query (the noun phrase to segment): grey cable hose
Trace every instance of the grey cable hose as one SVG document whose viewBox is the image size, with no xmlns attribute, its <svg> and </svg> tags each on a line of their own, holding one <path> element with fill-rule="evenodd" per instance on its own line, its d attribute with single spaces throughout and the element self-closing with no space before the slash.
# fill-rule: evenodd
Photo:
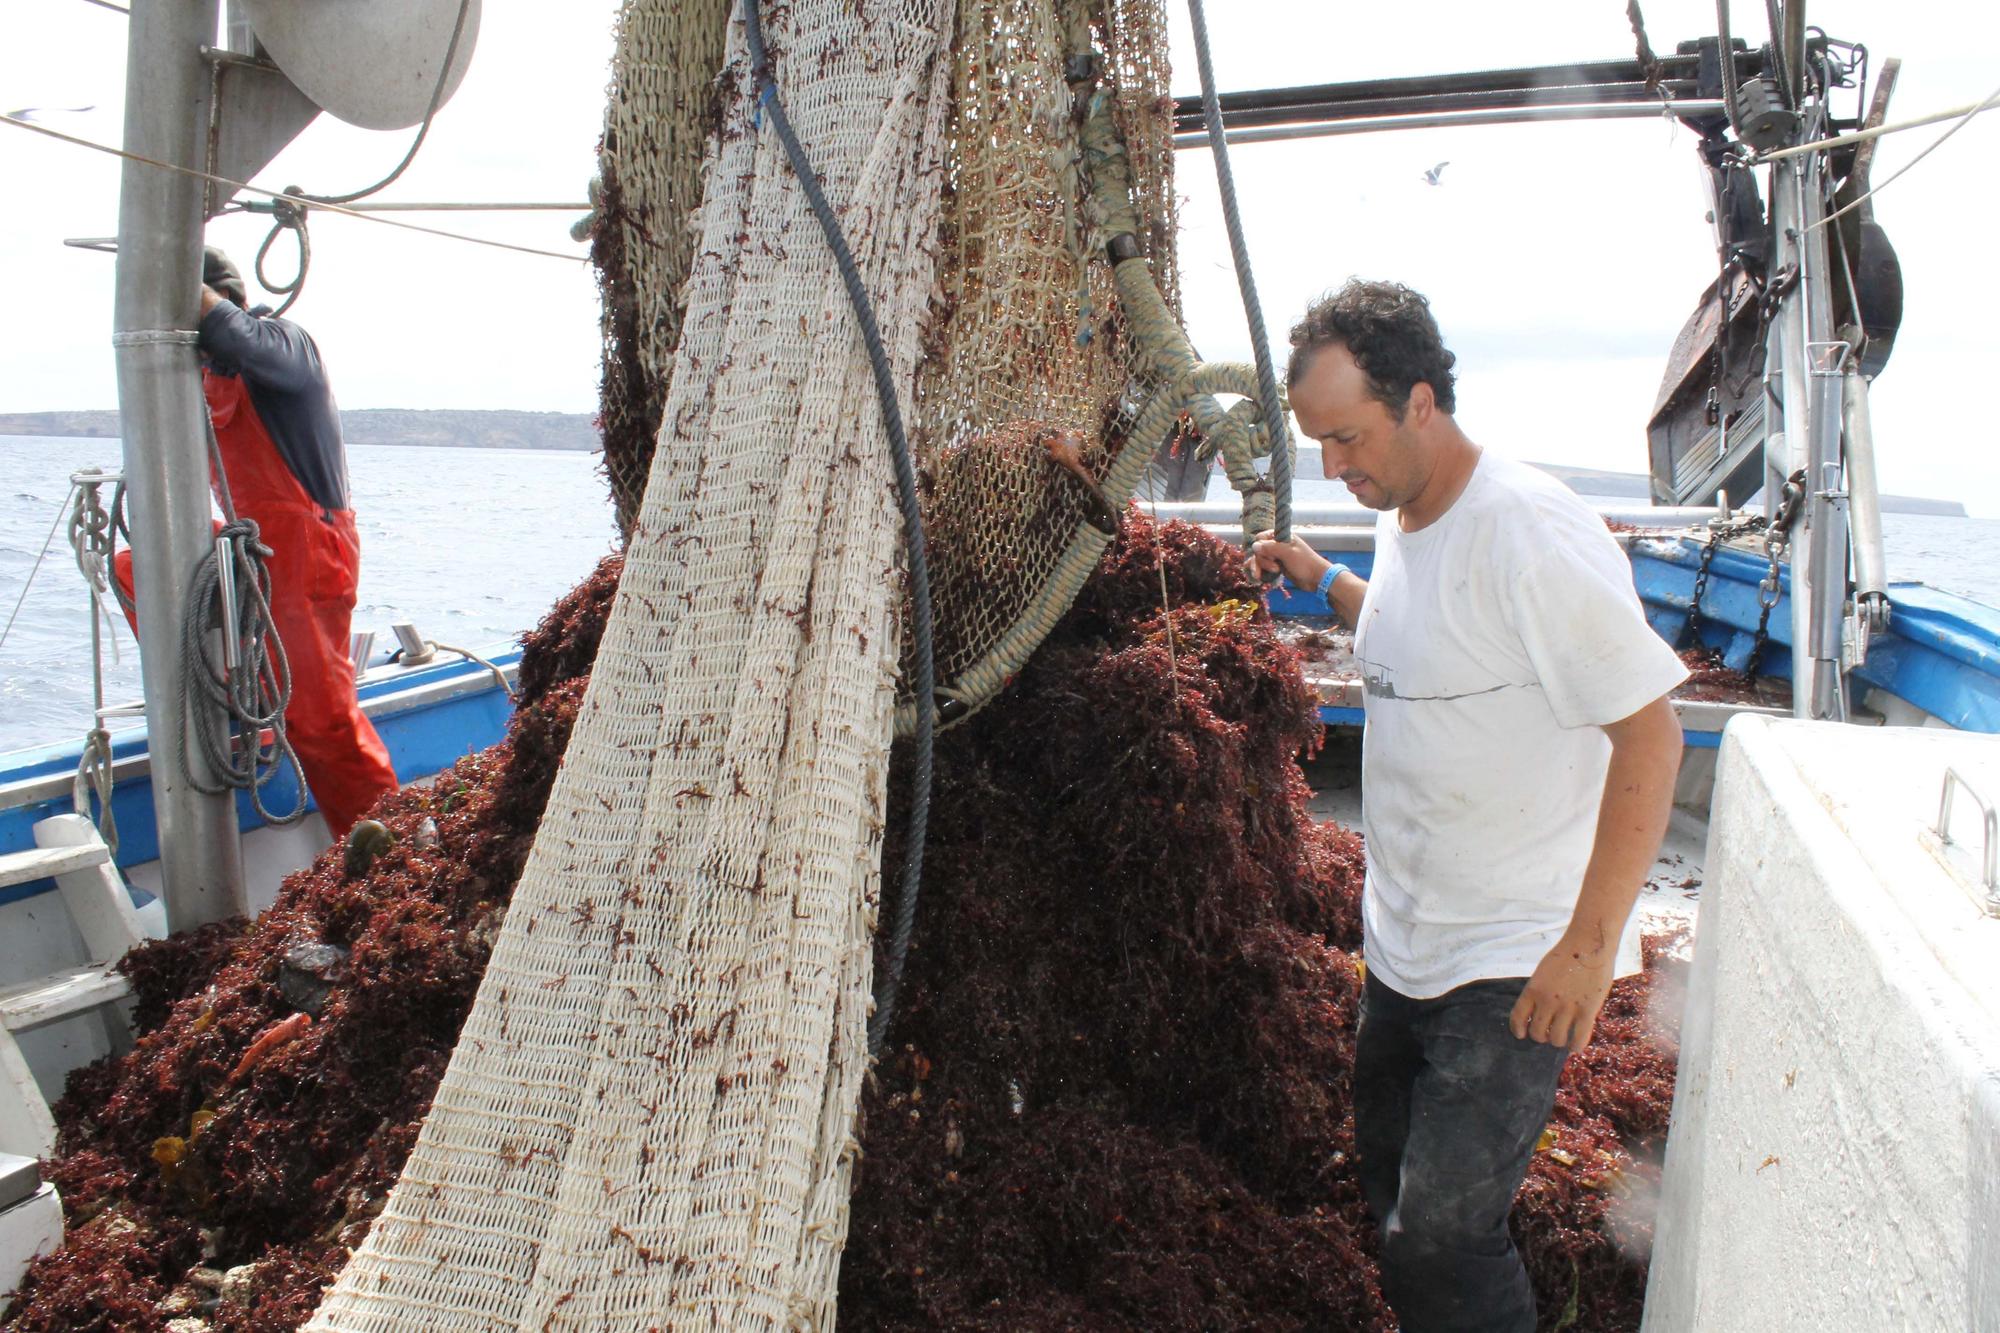
<svg viewBox="0 0 2000 1333">
<path fill-rule="evenodd" d="M 910 810 L 902 882 L 892 921 L 887 971 L 877 987 L 875 1011 L 869 1022 L 868 1044 L 871 1057 L 879 1058 L 891 1023 L 912 934 L 921 876 L 932 781 L 932 756 L 936 714 L 930 587 L 915 469 L 882 336 L 854 257 L 816 175 L 780 104 L 761 28 L 758 0 L 743 0 L 747 42 L 759 107 L 770 112 L 772 123 L 836 261 L 867 350 L 892 455 L 910 565 L 917 726 L 914 739 Z"/>
<path fill-rule="evenodd" d="M 1277 385 L 1264 320 L 1247 253 L 1212 68 L 1202 0 L 1188 0 L 1201 86 L 1204 120 L 1216 169 L 1222 208 L 1236 274 L 1251 335 L 1261 409 L 1271 447 L 1270 473 L 1274 495 L 1274 536 L 1279 543 L 1291 540 L 1292 484 L 1290 433 Z"/>
<path fill-rule="evenodd" d="M 401 161 L 388 175 L 371 185 L 344 194 L 324 195 L 305 194 L 298 190 L 289 191 L 313 202 L 332 204 L 349 204 L 378 192 L 396 181 L 413 161 L 429 133 L 436 113 L 442 101 L 472 0 L 460 0 L 452 35 L 447 46 L 435 85 L 418 133 Z"/>
<path fill-rule="evenodd" d="M 281 317 L 300 297 L 309 274 L 311 258 L 307 213 L 302 206 L 274 199 L 274 223 L 258 251 L 254 268 L 259 283 L 274 294 L 285 298 L 272 315 Z M 377 193 L 399 179 L 416 157 L 426 139 L 441 104 L 472 0 L 460 0 L 457 15 L 434 88 L 419 128 L 403 159 L 384 177 L 366 187 L 340 194 L 311 194 L 294 185 L 283 193 L 314 204 L 347 205 Z M 279 234 L 287 229 L 295 232 L 299 246 L 299 261 L 296 276 L 285 286 L 274 285 L 265 278 L 264 262 Z"/>
</svg>

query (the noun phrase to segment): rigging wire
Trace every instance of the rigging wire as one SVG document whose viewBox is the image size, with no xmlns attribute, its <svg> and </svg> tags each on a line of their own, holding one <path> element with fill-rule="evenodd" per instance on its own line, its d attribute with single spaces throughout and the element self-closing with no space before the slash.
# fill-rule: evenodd
<svg viewBox="0 0 2000 1333">
<path fill-rule="evenodd" d="M 194 177 L 227 187 L 236 192 L 247 192 L 274 201 L 286 199 L 285 193 L 197 169 L 163 161 L 1 114 L 0 124 L 23 129 L 111 156 Z M 588 255 L 562 253 L 398 220 L 376 213 L 334 204 L 311 204 L 313 208 L 385 226 L 490 248 L 578 263 L 588 262 Z"/>
<path fill-rule="evenodd" d="M 4 647 L 43 563 L 53 539 L 70 507 L 76 491 L 76 486 L 74 481 L 58 507 L 56 516 L 40 548 L 26 581 L 4 628 L 0 628 L 0 649 Z"/>
<path fill-rule="evenodd" d="M 889 362 L 873 309 L 840 224 L 778 98 L 774 72 L 764 43 L 758 0 L 743 0 L 746 34 L 758 108 L 770 113 L 773 126 L 835 260 L 866 347 L 892 457 L 909 561 L 917 723 L 912 756 L 911 801 L 901 889 L 893 917 L 886 972 L 878 986 L 875 1011 L 868 1022 L 868 1046 L 871 1057 L 879 1058 L 890 1026 L 912 936 L 927 832 L 936 712 L 930 584 L 915 469 Z"/>
<path fill-rule="evenodd" d="M 1273 535 L 1280 543 L 1291 540 L 1292 488 L 1291 434 L 1276 382 L 1261 305 L 1258 300 L 1243 231 L 1212 67 L 1202 0 L 1188 0 L 1201 85 L 1204 118 L 1217 174 L 1221 202 L 1234 265 L 1252 341 L 1261 409 L 1270 449 L 1270 478 L 1274 493 Z"/>
<path fill-rule="evenodd" d="M 1740 99 L 1728 0 L 1716 0 L 1719 64 L 1722 78 L 1724 110 L 1732 133 L 1741 141 L 1743 132 L 1739 112 Z"/>
<path fill-rule="evenodd" d="M 1957 118 L 1969 118 L 2000 107 L 2000 89 L 1983 101 L 1959 106 L 1894 123 L 1875 126 L 1762 153 L 1749 160 L 1749 165 L 1760 165 L 1790 157 L 1861 143 L 1888 135 L 1928 126 Z"/>
<path fill-rule="evenodd" d="M 1967 111 L 1945 131 L 1907 163 L 1883 181 L 1813 224 L 1815 228 L 1827 225 L 1871 199 L 1910 170 L 1970 122 L 1978 114 L 2000 102 L 2000 87 L 1996 87 L 1988 97 Z"/>
</svg>

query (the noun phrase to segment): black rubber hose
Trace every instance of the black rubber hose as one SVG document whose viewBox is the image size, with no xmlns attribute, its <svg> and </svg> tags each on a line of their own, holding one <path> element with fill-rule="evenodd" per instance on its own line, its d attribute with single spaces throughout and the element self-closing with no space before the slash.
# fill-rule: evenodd
<svg viewBox="0 0 2000 1333">
<path fill-rule="evenodd" d="M 1740 142 L 1743 137 L 1738 111 L 1739 96 L 1730 20 L 1729 0 L 1716 0 L 1720 63 L 1725 112 L 1732 131 Z"/>
<path fill-rule="evenodd" d="M 891 1021 L 912 935 L 922 869 L 930 799 L 935 718 L 932 613 L 925 544 L 915 469 L 882 336 L 853 255 L 818 179 L 780 104 L 762 33 L 757 0 L 743 0 L 747 39 L 759 106 L 766 110 L 836 261 L 867 350 L 890 445 L 907 546 L 911 586 L 917 728 L 914 736 L 910 812 L 902 881 L 892 920 L 886 972 L 877 987 L 875 1011 L 869 1023 L 868 1040 L 871 1057 L 880 1055 Z"/>
<path fill-rule="evenodd" d="M 1291 540 L 1292 486 L 1290 431 L 1276 382 L 1261 305 L 1257 296 L 1243 232 L 1212 68 L 1202 0 L 1188 0 L 1200 80 L 1205 125 L 1217 173 L 1221 202 L 1236 274 L 1250 330 L 1259 391 L 1259 404 L 1267 429 L 1271 452 L 1270 474 L 1274 493 L 1274 536 L 1279 543 Z"/>
</svg>

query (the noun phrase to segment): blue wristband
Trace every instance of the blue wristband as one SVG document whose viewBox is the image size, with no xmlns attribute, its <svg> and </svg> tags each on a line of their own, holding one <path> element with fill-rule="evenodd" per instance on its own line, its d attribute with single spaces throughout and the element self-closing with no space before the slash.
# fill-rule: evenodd
<svg viewBox="0 0 2000 1333">
<path fill-rule="evenodd" d="M 1345 564 L 1333 563 L 1321 578 L 1316 590 L 1319 597 L 1332 610 L 1331 591 L 1340 574 L 1351 572 Z"/>
</svg>

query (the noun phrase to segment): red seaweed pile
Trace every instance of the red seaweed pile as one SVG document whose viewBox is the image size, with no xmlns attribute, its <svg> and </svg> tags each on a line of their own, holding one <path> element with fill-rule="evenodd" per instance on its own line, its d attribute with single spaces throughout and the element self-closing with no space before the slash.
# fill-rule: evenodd
<svg viewBox="0 0 2000 1333">
<path fill-rule="evenodd" d="M 840 1306 L 843 1324 L 868 1329 L 1392 1329 L 1377 1285 L 1372 1231 L 1353 1166 L 1349 1084 L 1359 983 L 1361 839 L 1311 819 L 1298 759 L 1319 741 L 1313 699 L 1232 549 L 1195 529 L 1132 516 L 1081 600 L 1002 699 L 940 738 L 919 926 L 887 1055 L 868 1094 Z M 1617 987 L 1590 1053 L 1570 1064 L 1553 1126 L 1516 1213 L 1548 1327 L 1636 1329 L 1651 1233 L 1644 1214 L 1672 1096 L 1673 1058 L 1647 1027 L 1647 977 Z"/>
<path fill-rule="evenodd" d="M 137 992 L 135 1050 L 77 1072 L 57 1108 L 59 1151 L 43 1170 L 62 1192 L 69 1232 L 64 1247 L 32 1266 L 6 1326 L 20 1330 L 156 1330 L 188 1318 L 220 1333 L 272 1333 L 302 1324 L 381 1206 L 411 1147 L 474 996 L 509 896 L 524 864 L 575 716 L 623 561 L 614 556 L 556 606 L 524 646 L 517 711 L 501 744 L 457 762 L 428 785 L 389 796 L 372 812 L 397 839 L 359 874 L 336 847 L 284 882 L 274 906 L 254 923 L 222 923 L 140 948 L 121 964 Z"/>
<path fill-rule="evenodd" d="M 1312 698 L 1233 549 L 1195 529 L 1126 513 L 1119 538 L 1069 614 L 1006 695 L 939 739 L 924 892 L 889 1051 L 868 1090 L 840 1308 L 842 1326 L 860 1329 L 1393 1329 L 1376 1283 L 1372 1229 L 1353 1170 L 1348 1093 L 1359 971 L 1360 838 L 1310 818 L 1298 759 L 1319 741 Z M 141 997 L 137 1049 L 76 1074 L 59 1111 L 63 1141 L 47 1172 L 63 1191 L 71 1239 L 32 1269 L 7 1328 L 60 1329 L 295 1329 L 371 1222 L 410 1148 L 469 1006 L 560 759 L 616 584 L 615 559 L 553 609 L 523 654 L 521 706 L 504 742 L 377 808 L 398 841 L 358 874 L 332 851 L 289 880 L 265 917 L 148 946 L 126 964 Z M 1570 1069 L 1516 1215 L 1549 1328 L 1636 1329 L 1674 1060 L 1648 1026 L 1649 974 L 1616 988 L 1593 1048 Z M 890 885 L 906 798 L 892 766 Z"/>
</svg>

